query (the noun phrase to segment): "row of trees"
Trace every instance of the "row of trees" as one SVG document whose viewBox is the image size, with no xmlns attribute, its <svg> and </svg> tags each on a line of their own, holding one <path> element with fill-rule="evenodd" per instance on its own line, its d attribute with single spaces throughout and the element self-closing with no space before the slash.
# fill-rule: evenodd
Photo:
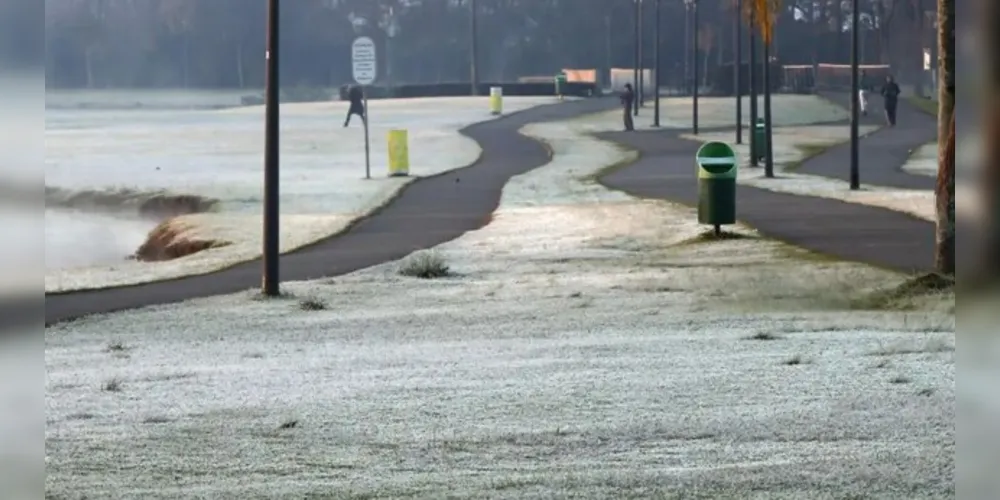
<svg viewBox="0 0 1000 500">
<path fill-rule="evenodd" d="M 262 0 L 46 0 L 46 74 L 50 86 L 97 88 L 146 87 L 258 87 L 262 86 L 266 2 Z M 351 40 L 361 34 L 372 36 L 381 47 L 383 77 L 399 82 L 422 83 L 467 80 L 470 55 L 470 0 L 298 0 L 282 2 L 282 80 L 291 85 L 334 87 L 350 80 L 349 51 Z M 633 0 L 476 0 L 481 80 L 511 80 L 524 75 L 550 74 L 563 67 L 599 68 L 632 66 Z M 776 8 L 773 55 L 788 64 L 849 63 L 851 0 L 786 0 Z M 932 0 L 860 0 L 865 62 L 893 64 L 903 74 L 920 69 L 923 47 L 933 45 L 928 20 L 933 17 Z M 717 64 L 732 60 L 733 0 L 697 0 L 702 26 L 698 36 L 706 63 Z M 687 8 L 683 0 L 663 0 L 662 52 L 668 72 L 682 72 L 685 62 Z M 645 22 L 646 44 L 652 44 L 652 22 Z M 644 0 L 645 16 L 652 18 L 651 0 Z"/>
</svg>

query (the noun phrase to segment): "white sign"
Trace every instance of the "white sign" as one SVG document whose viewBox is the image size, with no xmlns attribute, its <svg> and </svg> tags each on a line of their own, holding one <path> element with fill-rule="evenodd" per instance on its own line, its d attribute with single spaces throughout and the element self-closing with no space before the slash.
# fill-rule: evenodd
<svg viewBox="0 0 1000 500">
<path fill-rule="evenodd" d="M 368 37 L 358 37 L 352 44 L 352 75 L 354 80 L 360 85 L 371 85 L 376 79 L 377 75 L 376 50 L 374 41 Z"/>
<path fill-rule="evenodd" d="M 931 50 L 926 47 L 923 51 L 923 62 L 924 70 L 931 70 L 932 60 L 931 54 Z"/>
</svg>

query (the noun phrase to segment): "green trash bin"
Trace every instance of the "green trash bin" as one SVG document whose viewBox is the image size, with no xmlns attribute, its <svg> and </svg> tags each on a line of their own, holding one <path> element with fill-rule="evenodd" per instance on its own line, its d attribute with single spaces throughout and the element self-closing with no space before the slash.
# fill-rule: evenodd
<svg viewBox="0 0 1000 500">
<path fill-rule="evenodd" d="M 563 97 L 566 84 L 567 80 L 567 75 L 561 71 L 560 73 L 556 75 L 554 79 L 555 89 L 555 93 L 561 100 Z"/>
<path fill-rule="evenodd" d="M 714 141 L 703 144 L 697 152 L 696 157 L 698 172 L 698 223 L 714 226 L 716 234 L 721 233 L 721 225 L 736 224 L 736 184 L 738 165 L 737 156 L 734 150 L 726 143 Z"/>
<path fill-rule="evenodd" d="M 754 126 L 753 134 L 754 150 L 758 161 L 763 160 L 766 156 L 766 127 L 764 118 L 758 118 Z"/>
</svg>

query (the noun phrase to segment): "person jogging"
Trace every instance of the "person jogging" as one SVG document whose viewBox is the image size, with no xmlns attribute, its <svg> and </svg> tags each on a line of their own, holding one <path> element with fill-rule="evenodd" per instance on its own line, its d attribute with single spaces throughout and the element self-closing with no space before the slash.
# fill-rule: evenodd
<svg viewBox="0 0 1000 500">
<path fill-rule="evenodd" d="M 366 110 L 363 102 L 364 98 L 363 92 L 360 86 L 354 85 L 349 88 L 348 93 L 350 104 L 344 124 L 345 129 L 349 125 L 352 115 L 358 115 L 363 121 L 366 121 Z"/>
<path fill-rule="evenodd" d="M 901 92 L 900 88 L 891 75 L 886 76 L 886 81 L 881 90 L 881 95 L 883 96 L 886 115 L 889 125 L 894 127 L 896 124 L 896 115 L 898 102 L 898 98 Z"/>
<path fill-rule="evenodd" d="M 620 97 L 621 104 L 623 105 L 624 113 L 623 118 L 625 131 L 634 131 L 634 125 L 632 115 L 632 108 L 635 98 L 635 94 L 632 86 L 630 83 L 626 83 L 623 91 Z"/>
</svg>

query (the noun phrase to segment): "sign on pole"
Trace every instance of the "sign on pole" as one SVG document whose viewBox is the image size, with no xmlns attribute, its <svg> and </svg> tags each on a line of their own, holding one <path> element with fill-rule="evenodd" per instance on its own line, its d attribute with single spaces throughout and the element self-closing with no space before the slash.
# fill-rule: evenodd
<svg viewBox="0 0 1000 500">
<path fill-rule="evenodd" d="M 356 83 L 362 86 L 372 85 L 377 77 L 377 64 L 375 42 L 369 37 L 362 36 L 355 39 L 352 44 L 352 76 Z M 367 92 L 364 92 L 364 114 L 363 118 L 365 143 L 366 178 L 370 178 L 370 147 L 368 122 L 369 118 Z"/>
<path fill-rule="evenodd" d="M 352 44 L 352 75 L 357 84 L 362 85 L 371 85 L 376 79 L 377 75 L 376 50 L 374 41 L 369 37 L 362 36 L 354 40 Z"/>
</svg>

